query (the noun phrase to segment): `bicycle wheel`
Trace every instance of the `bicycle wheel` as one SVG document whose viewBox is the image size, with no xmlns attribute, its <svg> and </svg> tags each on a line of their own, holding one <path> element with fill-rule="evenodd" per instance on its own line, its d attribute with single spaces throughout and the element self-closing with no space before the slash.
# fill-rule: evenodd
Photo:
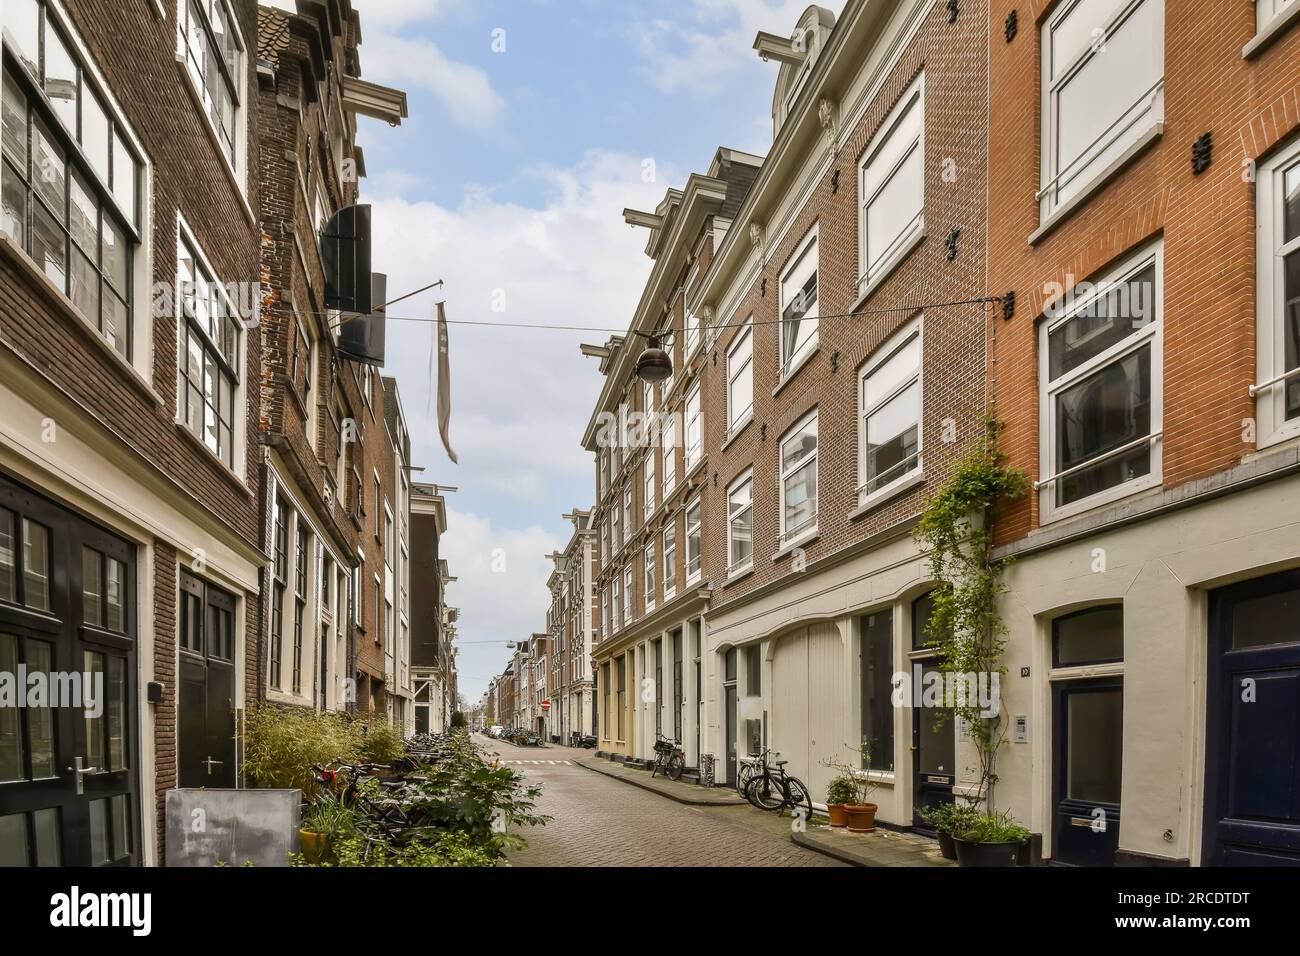
<svg viewBox="0 0 1300 956">
<path fill-rule="evenodd" d="M 746 763 L 741 765 L 738 771 L 735 785 L 737 792 L 744 797 L 747 786 L 754 777 L 755 773 L 755 769 L 753 764 Z"/>
<path fill-rule="evenodd" d="M 666 776 L 675 781 L 680 779 L 684 770 L 684 760 L 680 754 L 674 753 L 669 758 L 665 770 Z"/>
<path fill-rule="evenodd" d="M 781 809 L 785 804 L 785 796 L 779 779 L 772 775 L 764 773 L 758 773 L 753 776 L 746 789 L 744 796 L 756 808 L 767 811 L 775 811 Z"/>
<path fill-rule="evenodd" d="M 804 823 L 811 822 L 813 810 L 810 792 L 803 782 L 792 776 L 786 776 L 788 799 L 784 802 L 784 806 L 789 807 L 793 813 L 802 811 Z"/>
</svg>

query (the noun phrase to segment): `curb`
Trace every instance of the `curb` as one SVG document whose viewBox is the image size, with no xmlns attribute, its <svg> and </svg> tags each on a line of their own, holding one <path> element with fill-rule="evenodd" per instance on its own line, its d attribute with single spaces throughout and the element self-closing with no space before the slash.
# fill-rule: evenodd
<svg viewBox="0 0 1300 956">
<path fill-rule="evenodd" d="M 853 855 L 827 847 L 814 840 L 809 839 L 804 833 L 791 833 L 791 842 L 800 847 L 857 867 L 867 867 L 867 865 Z"/>
<path fill-rule="evenodd" d="M 598 765 L 582 760 L 574 760 L 575 765 L 639 788 L 682 804 L 696 806 L 732 806 L 743 805 L 747 802 L 738 797 L 723 800 L 713 799 L 704 799 L 687 796 L 680 796 L 664 790 L 645 782 L 639 781 L 617 773 L 612 772 Z"/>
</svg>

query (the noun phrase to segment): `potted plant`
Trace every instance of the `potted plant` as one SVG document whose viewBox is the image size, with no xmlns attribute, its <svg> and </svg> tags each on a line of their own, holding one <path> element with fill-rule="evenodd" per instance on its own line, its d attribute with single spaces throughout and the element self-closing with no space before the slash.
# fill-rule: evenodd
<svg viewBox="0 0 1300 956">
<path fill-rule="evenodd" d="M 841 773 L 830 782 L 827 789 L 827 809 L 831 827 L 845 827 L 849 821 L 845 807 L 848 803 L 854 800 L 856 795 L 855 786 L 851 775 Z"/>
<path fill-rule="evenodd" d="M 1013 819 L 1007 811 L 999 813 L 981 813 L 970 824 L 953 835 L 959 865 L 965 867 L 1006 867 L 1019 865 L 1022 847 L 1027 844 L 1030 836 L 1029 831 Z"/>
<path fill-rule="evenodd" d="M 879 807 L 869 800 L 877 785 L 876 781 L 871 778 L 867 769 L 871 764 L 869 745 L 865 741 L 858 749 L 860 768 L 838 759 L 828 759 L 821 761 L 823 765 L 836 770 L 837 774 L 827 792 L 837 784 L 843 788 L 838 794 L 843 797 L 843 809 L 846 819 L 845 825 L 848 830 L 856 833 L 869 832 L 875 829 L 875 815 Z"/>
<path fill-rule="evenodd" d="M 922 817 L 937 830 L 939 850 L 944 859 L 957 860 L 957 855 L 954 834 L 965 831 L 975 824 L 980 812 L 969 802 L 962 803 L 944 803 L 926 810 L 922 812 Z"/>
<path fill-rule="evenodd" d="M 299 830 L 301 848 L 305 861 L 312 864 L 320 863 L 326 856 L 331 844 L 354 827 L 354 811 L 331 796 L 323 796 L 308 806 L 302 817 Z"/>
</svg>

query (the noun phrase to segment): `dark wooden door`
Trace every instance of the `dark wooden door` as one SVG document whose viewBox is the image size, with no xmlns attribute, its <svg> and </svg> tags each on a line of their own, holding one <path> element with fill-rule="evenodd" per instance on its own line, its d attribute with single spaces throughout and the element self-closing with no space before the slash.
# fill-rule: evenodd
<svg viewBox="0 0 1300 956">
<path fill-rule="evenodd" d="M 913 717 L 914 827 L 924 832 L 932 832 L 932 828 L 922 815 L 924 811 L 945 803 L 952 803 L 955 780 L 955 721 L 950 711 L 942 708 L 925 706 L 913 708 Z M 923 682 L 926 675 L 935 674 L 942 678 L 941 664 L 937 659 L 922 663 Z"/>
<path fill-rule="evenodd" d="M 1300 866 L 1300 569 L 1245 582 L 1213 592 L 1210 603 L 1210 675 L 1207 708 L 1207 768 L 1203 862 L 1208 865 Z"/>
<path fill-rule="evenodd" d="M 179 595 L 180 615 L 180 644 L 178 712 L 178 781 L 181 788 L 234 788 L 236 780 L 234 637 L 235 600 L 230 594 L 186 572 L 181 572 Z"/>
<path fill-rule="evenodd" d="M 1123 733 L 1123 684 L 1120 678 L 1060 682 L 1053 688 L 1055 833 L 1052 860 L 1056 863 L 1090 866 L 1113 866 L 1119 837 Z"/>
<path fill-rule="evenodd" d="M 33 695 L 31 679 L 22 681 L 22 706 L 0 708 L 0 865 L 84 866 L 133 865 L 138 859 L 139 806 L 135 768 L 138 739 L 135 678 L 135 550 L 131 544 L 17 483 L 0 476 L 0 672 L 36 677 L 44 692 Z"/>
</svg>

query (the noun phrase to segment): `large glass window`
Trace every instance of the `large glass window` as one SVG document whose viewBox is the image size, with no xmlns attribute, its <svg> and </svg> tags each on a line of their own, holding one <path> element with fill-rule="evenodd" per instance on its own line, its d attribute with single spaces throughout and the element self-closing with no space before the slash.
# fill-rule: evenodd
<svg viewBox="0 0 1300 956">
<path fill-rule="evenodd" d="M 1260 310 L 1257 329 L 1259 383 L 1253 391 L 1257 400 L 1260 446 L 1268 445 L 1300 433 L 1300 138 L 1259 168 L 1257 196 L 1259 294 Z"/>
<path fill-rule="evenodd" d="M 239 383 L 240 335 L 236 309 L 183 230 L 179 245 L 178 286 L 185 320 L 181 368 L 185 388 L 180 400 L 184 421 L 188 429 L 228 466 L 234 467 L 233 443 L 235 398 Z"/>
<path fill-rule="evenodd" d="M 782 377 L 813 351 L 818 339 L 819 298 L 818 293 L 819 258 L 818 232 L 815 226 L 809 237 L 803 242 L 782 274 L 780 285 L 780 356 Z"/>
<path fill-rule="evenodd" d="M 887 272 L 923 230 L 924 184 L 924 158 L 923 137 L 924 115 L 923 80 L 918 79 L 883 125 L 864 154 L 860 169 L 860 285 L 864 287 Z"/>
<path fill-rule="evenodd" d="M 655 543 L 651 542 L 646 547 L 643 558 L 644 590 L 646 610 L 647 613 L 652 610 L 656 602 L 657 590 L 657 560 Z"/>
<path fill-rule="evenodd" d="M 685 520 L 686 552 L 686 574 L 688 584 L 700 577 L 701 573 L 701 503 L 698 499 L 687 508 Z"/>
<path fill-rule="evenodd" d="M 181 45 L 187 67 L 202 97 L 205 109 L 222 145 L 222 149 L 232 166 L 239 168 L 236 146 L 237 132 L 236 122 L 240 108 L 243 71 L 243 51 L 237 36 L 233 18 L 225 0 L 184 0 L 181 29 Z"/>
<path fill-rule="evenodd" d="M 645 457 L 643 468 L 643 510 L 645 519 L 648 520 L 655 511 L 658 486 L 656 474 L 656 460 L 653 447 L 650 447 Z"/>
<path fill-rule="evenodd" d="M 663 586 L 665 602 L 675 596 L 676 586 L 676 566 L 677 532 L 676 517 L 674 516 L 664 530 L 662 538 L 663 574 Z"/>
<path fill-rule="evenodd" d="M 1043 124 L 1041 215 L 1045 221 L 1053 211 L 1095 182 L 1124 153 L 1163 120 L 1164 53 L 1163 48 L 1164 0 L 1076 0 L 1059 5 L 1042 27 Z"/>
<path fill-rule="evenodd" d="M 781 529 L 783 543 L 817 528 L 818 506 L 817 464 L 818 436 L 818 413 L 814 411 L 794 428 L 780 444 L 781 466 Z"/>
<path fill-rule="evenodd" d="M 728 432 L 733 433 L 753 416 L 753 341 L 751 320 L 741 327 L 728 352 L 727 359 L 727 398 Z"/>
<path fill-rule="evenodd" d="M 861 738 L 870 758 L 862 762 L 866 769 L 890 772 L 894 770 L 894 709 L 892 704 L 893 658 L 893 616 L 891 610 L 887 609 L 861 618 L 860 678 L 861 692 Z"/>
<path fill-rule="evenodd" d="M 634 618 L 634 579 L 633 564 L 628 564 L 624 570 L 623 593 L 624 598 L 623 605 L 623 625 L 628 626 Z"/>
<path fill-rule="evenodd" d="M 677 469 L 678 425 L 677 416 L 670 414 L 665 417 L 663 432 L 663 458 L 662 497 L 666 501 L 676 487 Z"/>
<path fill-rule="evenodd" d="M 860 425 L 859 432 L 861 481 L 858 495 L 864 500 L 921 467 L 921 432 L 922 398 L 921 378 L 922 356 L 921 326 L 919 320 L 910 324 L 889 340 L 862 370 L 860 377 Z"/>
<path fill-rule="evenodd" d="M 728 574 L 734 574 L 753 566 L 753 480 L 752 472 L 747 474 L 729 488 L 727 495 L 728 521 Z"/>
<path fill-rule="evenodd" d="M 1109 605 L 1084 610 L 1058 618 L 1053 622 L 1053 664 L 1062 667 L 1123 661 L 1123 610 L 1121 605 Z"/>
<path fill-rule="evenodd" d="M 701 459 L 703 449 L 702 416 L 700 384 L 697 382 L 688 394 L 685 405 L 684 423 L 685 435 L 685 470 L 688 474 Z"/>
<path fill-rule="evenodd" d="M 1079 295 L 1067 294 L 1063 316 L 1044 323 L 1042 348 L 1045 354 L 1044 421 L 1048 432 L 1043 469 L 1048 476 L 1038 484 L 1046 494 L 1044 509 L 1049 512 L 1091 498 L 1094 504 L 1153 483 L 1159 475 L 1161 335 L 1160 330 L 1161 253 L 1158 247 L 1123 265 Z"/>
<path fill-rule="evenodd" d="M 131 359 L 132 269 L 139 222 L 137 204 L 139 165 L 120 125 L 46 4 L 30 0 L 15 0 L 5 6 L 5 65 L 0 103 L 2 122 L 0 176 L 0 229 L 33 258 L 39 268 L 123 357 Z"/>
</svg>

